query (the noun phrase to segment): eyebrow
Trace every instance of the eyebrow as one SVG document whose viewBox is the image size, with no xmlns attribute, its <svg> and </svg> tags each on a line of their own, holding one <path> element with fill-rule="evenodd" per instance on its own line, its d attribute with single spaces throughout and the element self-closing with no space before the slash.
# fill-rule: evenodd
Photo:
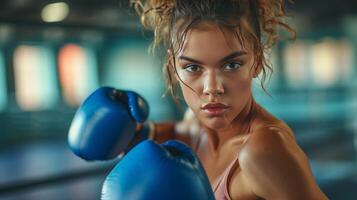
<svg viewBox="0 0 357 200">
<path fill-rule="evenodd" d="M 240 56 L 247 54 L 247 52 L 243 51 L 236 51 L 222 58 L 219 62 L 220 63 L 222 63 L 226 61 L 234 58 Z M 203 62 L 186 56 L 183 55 L 178 57 L 179 60 L 184 60 L 197 63 L 199 64 L 203 64 Z"/>
</svg>

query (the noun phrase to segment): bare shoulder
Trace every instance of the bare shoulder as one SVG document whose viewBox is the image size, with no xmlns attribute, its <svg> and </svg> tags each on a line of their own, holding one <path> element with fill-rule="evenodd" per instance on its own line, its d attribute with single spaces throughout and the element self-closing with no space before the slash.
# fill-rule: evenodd
<svg viewBox="0 0 357 200">
<path fill-rule="evenodd" d="M 239 162 L 242 174 L 245 178 L 246 184 L 250 186 L 253 193 L 265 199 L 325 199 L 323 194 L 317 185 L 311 172 L 307 157 L 297 144 L 294 135 L 289 127 L 284 122 L 279 122 L 272 125 L 265 125 L 260 127 L 253 131 L 242 148 L 239 154 Z"/>
<path fill-rule="evenodd" d="M 241 155 L 243 158 L 248 152 L 248 155 L 261 156 L 275 156 L 279 155 L 283 153 L 291 153 L 296 154 L 298 150 L 298 152 L 302 157 L 306 158 L 305 154 L 302 151 L 297 144 L 293 131 L 283 122 L 279 121 L 271 124 L 266 124 L 257 128 L 257 129 L 252 132 L 250 136 L 247 140 L 242 150 Z"/>
</svg>

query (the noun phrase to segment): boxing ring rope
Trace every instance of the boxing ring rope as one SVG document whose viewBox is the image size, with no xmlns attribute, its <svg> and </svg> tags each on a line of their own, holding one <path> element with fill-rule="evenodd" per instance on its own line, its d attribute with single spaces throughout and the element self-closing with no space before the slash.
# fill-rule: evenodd
<svg viewBox="0 0 357 200">
<path fill-rule="evenodd" d="M 79 170 L 63 173 L 35 178 L 24 180 L 14 181 L 10 183 L 4 183 L 0 184 L 0 196 L 5 195 L 12 193 L 34 189 L 41 187 L 46 187 L 52 185 L 60 184 L 84 178 L 108 174 L 115 164 L 112 164 L 107 166 L 101 167 L 94 167 L 89 169 Z"/>
</svg>

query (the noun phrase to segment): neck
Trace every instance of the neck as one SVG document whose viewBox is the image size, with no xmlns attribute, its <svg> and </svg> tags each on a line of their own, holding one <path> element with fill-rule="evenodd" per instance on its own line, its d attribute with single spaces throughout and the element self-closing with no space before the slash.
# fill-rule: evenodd
<svg viewBox="0 0 357 200">
<path fill-rule="evenodd" d="M 247 133 L 252 121 L 254 113 L 256 109 L 256 104 L 253 98 L 251 98 L 251 99 L 243 109 L 234 119 L 229 126 L 226 127 L 222 129 L 216 130 L 211 129 L 207 127 L 203 127 L 204 130 L 208 137 L 208 142 L 212 149 L 216 150 L 220 148 L 224 143 L 233 137 L 240 135 L 244 135 Z"/>
</svg>

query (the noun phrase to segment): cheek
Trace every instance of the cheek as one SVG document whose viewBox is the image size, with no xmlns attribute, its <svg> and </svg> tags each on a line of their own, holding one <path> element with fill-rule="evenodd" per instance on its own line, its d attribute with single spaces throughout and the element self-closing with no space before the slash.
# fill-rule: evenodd
<svg viewBox="0 0 357 200">
<path fill-rule="evenodd" d="M 237 80 L 233 81 L 226 85 L 232 102 L 233 103 L 238 106 L 239 105 L 245 105 L 245 104 L 250 97 L 251 91 L 251 79 L 246 79 L 242 80 Z"/>
<path fill-rule="evenodd" d="M 245 78 L 243 79 L 237 80 L 232 84 L 231 85 L 232 88 L 237 91 L 243 92 L 250 91 L 251 87 L 251 80 L 253 79 L 249 78 Z"/>
<path fill-rule="evenodd" d="M 196 107 L 195 103 L 199 102 L 197 100 L 198 97 L 196 93 L 186 86 L 181 83 L 180 82 L 180 87 L 185 101 L 192 110 L 195 110 L 195 105 Z"/>
<path fill-rule="evenodd" d="M 235 93 L 240 93 L 250 89 L 251 87 L 252 77 L 249 69 L 244 69 L 236 73 L 231 76 L 226 78 L 225 84 L 229 91 Z"/>
<path fill-rule="evenodd" d="M 199 98 L 199 94 L 202 92 L 203 88 L 203 84 L 201 78 L 194 77 L 188 77 L 182 76 L 180 81 L 179 82 L 180 87 L 183 95 L 186 101 L 188 102 L 197 100 Z"/>
</svg>

